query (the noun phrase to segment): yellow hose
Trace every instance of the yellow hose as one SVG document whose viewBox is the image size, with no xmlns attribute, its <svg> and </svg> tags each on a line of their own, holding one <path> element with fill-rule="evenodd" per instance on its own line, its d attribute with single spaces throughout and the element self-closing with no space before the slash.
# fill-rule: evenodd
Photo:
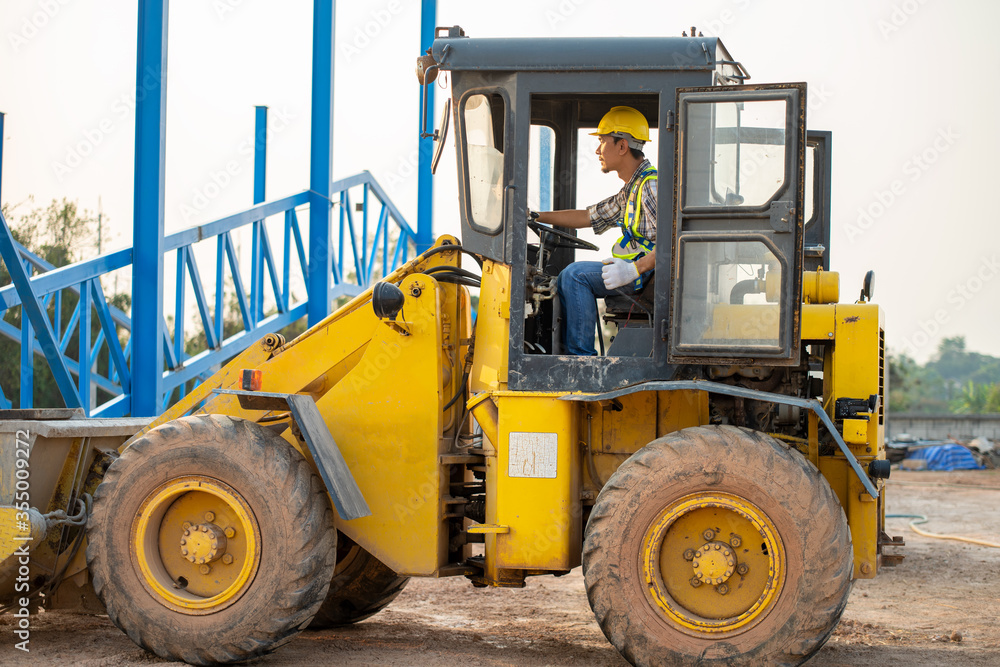
<svg viewBox="0 0 1000 667">
<path fill-rule="evenodd" d="M 938 534 L 929 532 L 916 527 L 919 524 L 927 523 L 928 519 L 925 515 L 901 514 L 887 514 L 885 518 L 912 518 L 909 526 L 915 533 L 930 538 L 954 540 L 994 548 L 1000 548 L 1000 543 L 993 542 L 955 535 Z"/>
</svg>

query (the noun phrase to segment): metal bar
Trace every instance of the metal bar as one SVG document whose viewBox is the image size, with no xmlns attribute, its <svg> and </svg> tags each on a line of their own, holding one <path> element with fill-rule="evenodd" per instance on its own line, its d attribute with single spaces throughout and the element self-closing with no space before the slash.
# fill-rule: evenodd
<svg viewBox="0 0 1000 667">
<path fill-rule="evenodd" d="M 380 213 L 380 220 L 385 220 L 383 227 L 382 258 L 382 278 L 390 274 L 388 259 L 389 247 L 388 213 L 388 207 L 383 203 Z"/>
<path fill-rule="evenodd" d="M 791 405 L 812 411 L 817 415 L 835 441 L 860 481 L 872 498 L 878 498 L 878 491 L 844 441 L 835 424 L 818 400 L 801 398 L 708 381 L 702 380 L 690 380 L 686 381 L 660 381 L 648 382 L 601 394 L 573 394 L 560 397 L 560 400 L 583 401 L 591 401 L 608 400 L 640 391 L 683 390 L 703 391 L 755 400 Z"/>
<path fill-rule="evenodd" d="M 25 316 L 25 310 L 22 306 L 21 319 L 21 342 L 20 405 L 21 409 L 33 407 L 33 382 L 34 378 L 33 359 L 33 337 L 31 323 Z"/>
<path fill-rule="evenodd" d="M 374 264 L 378 255 L 377 249 L 380 238 L 383 232 L 383 227 L 387 222 L 387 212 L 384 206 L 383 206 L 379 216 L 377 225 L 375 230 L 372 250 L 366 268 L 366 284 L 370 284 L 373 274 Z M 385 250 L 383 247 L 383 269 L 385 262 Z"/>
<path fill-rule="evenodd" d="M 169 334 L 169 329 L 165 321 L 165 319 L 161 314 L 161 336 L 165 365 L 169 368 L 173 368 L 177 366 L 178 362 L 174 353 L 171 340 Z"/>
<path fill-rule="evenodd" d="M 284 306 L 284 310 L 288 309 L 290 297 L 290 272 L 292 212 L 286 211 L 284 217 L 282 257 L 283 259 L 281 300 Z"/>
<path fill-rule="evenodd" d="M 250 331 L 253 327 L 253 322 L 251 318 L 245 292 L 243 288 L 242 281 L 234 248 L 231 237 L 228 232 L 225 235 L 225 242 L 226 252 L 235 289 L 244 325 L 245 330 Z"/>
<path fill-rule="evenodd" d="M 94 367 L 98 360 L 101 345 L 103 345 L 105 338 L 103 327 L 98 329 L 97 334 L 91 346 L 91 353 L 89 359 L 91 367 Z M 96 372 L 95 375 L 99 375 Z"/>
<path fill-rule="evenodd" d="M 345 221 L 345 199 L 347 195 L 346 191 L 339 192 L 339 205 L 338 246 L 335 251 L 337 258 L 334 270 L 334 280 L 338 283 L 343 282 L 344 278 L 344 261 L 345 245 L 344 241 Z"/>
<path fill-rule="evenodd" d="M 329 294 L 331 277 L 330 230 L 331 179 L 333 155 L 333 144 L 334 70 L 335 0 L 313 0 L 313 13 L 310 181 L 310 258 L 307 281 L 309 298 L 308 303 L 308 323 L 310 327 L 323 320 L 329 312 L 330 306 Z"/>
<path fill-rule="evenodd" d="M 255 132 L 254 155 L 254 191 L 253 198 L 254 204 L 259 204 L 265 201 L 266 183 L 267 126 L 268 106 L 258 105 L 255 109 Z"/>
<path fill-rule="evenodd" d="M 357 283 L 364 284 L 363 265 L 358 261 L 360 260 L 353 219 L 352 205 L 349 192 L 345 191 L 342 194 L 342 208 L 341 212 L 342 216 L 346 213 L 347 231 L 349 235 Z M 344 249 L 342 245 L 341 250 L 341 259 L 343 259 Z M 366 238 L 363 243 L 367 243 Z M 344 218 L 342 217 L 342 224 Z"/>
<path fill-rule="evenodd" d="M 218 340 L 215 334 L 215 323 L 209 310 L 207 301 L 194 254 L 193 252 L 188 251 L 186 254 L 186 263 L 195 297 L 196 301 L 202 321 L 203 328 L 206 336 L 206 343 L 209 348 L 214 348 L 218 346 Z"/>
<path fill-rule="evenodd" d="M 65 352 L 71 337 L 71 335 L 78 323 L 80 313 L 79 306 L 79 300 L 74 310 L 68 323 L 62 338 L 59 344 L 59 348 L 60 352 Z"/>
<path fill-rule="evenodd" d="M 113 380 L 104 377 L 98 374 L 92 374 L 92 381 L 102 389 L 112 394 L 119 393 L 121 390 L 119 386 L 115 384 Z M 23 331 L 6 322 L 0 321 L 0 334 L 10 339 L 20 343 L 22 341 Z M 64 357 L 65 363 L 68 370 L 73 377 L 78 377 L 79 373 L 78 363 L 72 359 Z M 40 357 L 44 358 L 44 352 L 32 344 L 32 354 L 36 357 Z"/>
<path fill-rule="evenodd" d="M 267 231 L 265 221 L 261 221 L 260 251 L 263 264 L 263 269 L 266 270 L 269 277 L 277 308 L 279 312 L 283 312 L 287 309 L 281 299 L 281 288 L 279 282 Z M 263 285 L 261 285 L 261 305 L 263 301 Z M 264 317 L 261 309 L 260 318 Z"/>
<path fill-rule="evenodd" d="M 13 238 L 5 218 L 0 211 L 0 256 L 7 266 L 13 285 L 22 299 L 21 323 L 22 327 L 22 397 L 26 395 L 24 384 L 26 375 L 29 384 L 33 384 L 32 365 L 31 330 L 34 329 L 37 333 L 40 344 L 67 407 L 73 408 L 81 406 L 79 396 L 65 363 L 46 313 L 40 305 L 30 283 L 29 276 L 14 245 Z M 29 405 L 20 407 L 30 407 L 32 387 L 27 393 Z M 28 340 L 25 344 L 25 331 Z"/>
<path fill-rule="evenodd" d="M 361 266 L 367 269 L 368 263 L 369 246 L 368 227 L 368 210 L 369 188 L 368 183 L 363 184 L 362 205 L 362 251 Z M 370 275 L 367 274 L 362 278 L 359 273 L 359 282 L 363 280 L 366 285 L 370 280 Z M 373 244 L 378 242 L 376 238 Z"/>
<path fill-rule="evenodd" d="M 221 234 L 217 237 L 217 245 L 215 293 L 215 332 L 217 341 L 221 341 L 223 334 L 224 308 L 224 277 L 225 255 L 225 248 L 226 234 Z"/>
<path fill-rule="evenodd" d="M 109 418 L 127 416 L 130 405 L 130 396 L 127 394 L 121 394 L 96 408 L 91 415 L 92 418 Z"/>
<path fill-rule="evenodd" d="M 104 295 L 104 291 L 99 280 L 92 280 L 89 287 L 93 291 L 94 301 L 94 307 L 97 311 L 97 319 L 101 324 L 101 328 L 104 332 L 104 337 L 108 345 L 108 366 L 114 367 L 118 374 L 118 382 L 121 386 L 122 393 L 128 394 L 132 392 L 132 380 L 133 376 L 129 374 L 127 355 L 122 349 L 122 345 L 118 338 L 118 331 L 115 327 L 115 322 L 111 315 L 111 310 L 108 306 L 108 301 Z M 133 339 L 129 336 L 129 346 Z"/>
<path fill-rule="evenodd" d="M 416 235 L 412 228 L 406 223 L 405 219 L 378 183 L 372 178 L 370 181 L 370 186 L 372 191 L 379 200 L 382 203 L 389 208 L 390 214 L 398 226 L 407 233 L 410 237 L 415 239 Z M 365 173 L 370 177 L 367 171 Z"/>
<path fill-rule="evenodd" d="M 164 355 L 161 339 L 163 319 L 164 188 L 166 111 L 167 33 L 169 0 L 140 0 L 138 15 L 136 98 L 135 167 L 133 235 L 133 266 L 142 268 L 133 272 L 132 313 L 132 338 L 134 342 L 132 361 L 132 375 L 139 379 L 132 397 L 131 415 L 136 416 L 153 416 L 159 413 L 162 393 L 162 374 Z"/>
<path fill-rule="evenodd" d="M 293 217 L 292 230 L 293 236 L 296 247 L 297 254 L 302 272 L 304 276 L 308 275 L 308 266 L 304 249 L 301 232 L 298 221 L 296 212 L 294 210 L 291 212 Z"/>
<path fill-rule="evenodd" d="M 61 314 L 62 298 L 62 290 L 53 293 L 54 308 L 53 329 L 55 337 L 58 339 L 61 331 L 62 318 Z"/>
<path fill-rule="evenodd" d="M 186 274 L 185 269 L 186 261 L 185 257 L 188 253 L 189 246 L 179 247 L 176 253 L 177 259 L 175 287 L 176 285 L 175 302 L 174 338 L 174 355 L 181 364 L 184 358 L 184 332 L 185 294 Z"/>
<path fill-rule="evenodd" d="M 421 253 L 430 248 L 433 243 L 433 183 L 431 169 L 431 163 L 434 150 L 434 136 L 421 136 L 418 140 L 418 203 L 417 226 L 417 254 Z M 435 37 L 437 0 L 421 0 L 420 49 L 421 54 L 431 47 Z M 420 97 L 417 117 L 419 126 L 423 109 L 430 108 L 429 114 L 433 120 L 435 110 L 434 99 L 436 86 L 432 84 L 420 86 Z M 424 133 L 422 127 L 419 132 Z"/>
<path fill-rule="evenodd" d="M 262 278 L 261 274 L 262 266 L 260 248 L 260 226 L 263 222 L 259 220 L 252 223 L 252 231 L 251 270 L 250 293 L 250 310 L 253 323 L 256 322 L 262 317 L 262 296 L 261 292 L 262 282 Z"/>
<path fill-rule="evenodd" d="M 61 289 L 71 289 L 78 293 L 79 283 L 132 264 L 132 248 L 127 248 L 110 253 L 82 262 L 56 268 L 49 264 L 45 272 L 30 278 L 33 293 L 37 295 L 45 295 Z M 8 309 L 21 303 L 15 286 L 9 285 L 0 290 L 0 305 Z M 121 319 L 129 320 L 128 316 L 121 312 Z"/>
<path fill-rule="evenodd" d="M 80 298 L 78 306 L 80 311 L 80 316 L 78 330 L 78 387 L 82 407 L 86 416 L 90 414 L 90 395 L 91 383 L 90 376 L 91 314 L 90 291 L 87 287 L 87 282 L 80 285 Z"/>
<path fill-rule="evenodd" d="M 197 227 L 177 232 L 166 237 L 164 241 L 164 253 L 184 245 L 190 245 L 199 241 L 217 236 L 237 228 L 310 202 L 311 196 L 308 190 L 300 193 L 271 202 L 257 205 L 249 209 Z"/>
</svg>

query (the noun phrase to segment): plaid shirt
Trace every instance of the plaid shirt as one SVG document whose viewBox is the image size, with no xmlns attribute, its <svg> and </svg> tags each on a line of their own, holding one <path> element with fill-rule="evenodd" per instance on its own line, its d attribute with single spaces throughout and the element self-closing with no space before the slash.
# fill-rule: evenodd
<svg viewBox="0 0 1000 667">
<path fill-rule="evenodd" d="M 614 227 L 624 228 L 624 211 L 626 207 L 629 193 L 639 175 L 651 165 L 648 159 L 641 163 L 625 186 L 616 194 L 587 208 L 593 230 L 599 235 Z M 656 242 L 657 196 L 657 179 L 648 179 L 642 187 L 642 205 L 638 227 L 639 232 L 652 243 Z"/>
</svg>

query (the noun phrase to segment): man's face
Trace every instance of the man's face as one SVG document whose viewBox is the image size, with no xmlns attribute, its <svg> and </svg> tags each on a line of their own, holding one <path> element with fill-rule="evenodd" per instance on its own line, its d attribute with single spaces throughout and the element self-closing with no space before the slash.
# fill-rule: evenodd
<svg viewBox="0 0 1000 667">
<path fill-rule="evenodd" d="M 618 140 L 610 135 L 600 135 L 598 139 L 598 145 L 595 152 L 601 164 L 602 173 L 608 173 L 611 171 L 616 170 L 621 158 L 621 153 L 617 144 L 622 140 Z"/>
</svg>

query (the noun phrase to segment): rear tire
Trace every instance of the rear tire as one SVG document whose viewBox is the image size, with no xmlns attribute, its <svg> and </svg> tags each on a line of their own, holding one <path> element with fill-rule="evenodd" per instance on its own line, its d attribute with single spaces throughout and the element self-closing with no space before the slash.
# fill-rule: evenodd
<svg viewBox="0 0 1000 667">
<path fill-rule="evenodd" d="M 113 623 L 142 647 L 162 657 L 198 665 L 244 661 L 268 653 L 290 640 L 309 622 L 326 596 L 335 563 L 336 539 L 329 499 L 309 465 L 291 445 L 253 422 L 216 415 L 180 418 L 152 430 L 132 444 L 111 466 L 96 492 L 88 537 L 87 558 L 95 589 Z"/>
<path fill-rule="evenodd" d="M 403 591 L 410 577 L 401 577 L 367 551 L 342 534 L 338 532 L 337 564 L 326 599 L 310 624 L 309 629 L 316 630 L 353 624 L 373 616 L 392 602 Z"/>
<path fill-rule="evenodd" d="M 583 561 L 588 596 L 598 622 L 610 642 L 634 665 L 756 664 L 800 665 L 823 645 L 839 621 L 851 590 L 853 554 L 847 520 L 836 496 L 820 472 L 800 454 L 767 435 L 745 429 L 723 426 L 685 429 L 656 440 L 629 458 L 614 474 L 599 495 L 587 524 Z"/>
</svg>

